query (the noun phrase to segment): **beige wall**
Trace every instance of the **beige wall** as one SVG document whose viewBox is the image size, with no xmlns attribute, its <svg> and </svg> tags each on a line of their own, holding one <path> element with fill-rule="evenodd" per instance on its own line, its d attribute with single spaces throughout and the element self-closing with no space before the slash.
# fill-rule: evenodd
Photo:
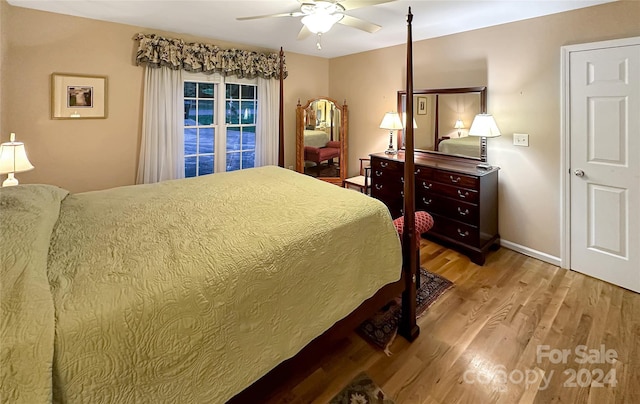
<svg viewBox="0 0 640 404">
<path fill-rule="evenodd" d="M 137 154 L 139 143 L 142 69 L 133 65 L 132 60 L 135 28 L 9 6 L 7 10 L 9 15 L 9 47 L 6 61 L 4 94 L 6 102 L 3 108 L 5 120 L 4 129 L 16 133 L 18 139 L 24 142 L 35 170 L 17 175 L 22 183 L 45 183 L 54 184 L 75 192 L 131 184 L 135 181 Z M 50 75 L 54 72 L 103 75 L 108 76 L 108 118 L 104 120 L 50 120 Z M 3 139 L 9 134 L 1 133 Z"/>
<path fill-rule="evenodd" d="M 2 66 L 2 129 L 0 140 L 7 141 L 10 131 L 16 133 L 18 140 L 25 142 L 29 157 L 37 169 L 16 175 L 22 183 L 43 183 L 54 184 L 74 192 L 101 189 L 135 183 L 140 142 L 143 68 L 133 64 L 137 43 L 132 39 L 137 32 L 155 32 L 192 41 L 201 40 L 228 48 L 232 47 L 262 51 L 274 51 L 252 48 L 244 45 L 171 33 L 147 30 L 137 27 L 37 11 L 11 6 L 0 0 L 2 16 L 2 53 L 5 57 Z M 103 75 L 108 76 L 108 118 L 103 120 L 50 120 L 50 75 L 54 72 Z M 326 95 L 328 90 L 328 60 L 320 58 L 288 53 L 286 57 L 289 76 L 285 81 L 285 141 L 286 167 L 295 165 L 295 108 L 298 97 L 304 100 L 319 95 Z"/>
<path fill-rule="evenodd" d="M 488 85 L 488 111 L 494 115 L 503 134 L 501 138 L 489 139 L 489 162 L 500 167 L 499 210 L 500 232 L 503 239 L 555 257 L 560 257 L 560 68 L 560 46 L 640 35 L 640 1 L 620 1 L 614 3 L 413 43 L 415 88 L 437 88 Z M 388 48 L 334 59 L 330 63 L 330 93 L 339 99 L 346 96 L 350 105 L 350 141 L 349 158 L 352 162 L 373 152 L 385 150 L 389 135 L 378 127 L 385 111 L 396 109 L 396 91 L 404 88 L 406 51 L 405 45 Z M 530 134 L 530 148 L 512 146 L 513 132 Z M 359 167 L 351 163 L 349 173 L 355 175 Z M 426 17 L 415 14 L 414 23 Z"/>
</svg>

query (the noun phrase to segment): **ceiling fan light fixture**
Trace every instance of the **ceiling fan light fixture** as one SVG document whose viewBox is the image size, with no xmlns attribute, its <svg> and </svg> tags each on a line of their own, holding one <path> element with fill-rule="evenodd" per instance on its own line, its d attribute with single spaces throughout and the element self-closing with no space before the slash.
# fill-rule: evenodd
<svg viewBox="0 0 640 404">
<path fill-rule="evenodd" d="M 342 19 L 344 15 L 339 13 L 333 14 L 319 13 L 315 13 L 303 17 L 301 21 L 311 32 L 315 34 L 328 32 L 332 27 L 336 23 Z"/>
</svg>

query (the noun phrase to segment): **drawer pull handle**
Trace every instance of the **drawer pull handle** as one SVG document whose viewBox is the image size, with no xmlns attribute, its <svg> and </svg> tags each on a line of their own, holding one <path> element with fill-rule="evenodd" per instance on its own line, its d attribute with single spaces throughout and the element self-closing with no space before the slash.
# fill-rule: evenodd
<svg viewBox="0 0 640 404">
<path fill-rule="evenodd" d="M 383 188 L 383 184 L 375 184 L 375 188 L 378 190 L 381 190 Z"/>
<path fill-rule="evenodd" d="M 424 204 L 428 206 L 429 205 L 432 203 L 432 199 L 426 200 L 425 196 L 424 198 L 423 196 L 422 200 Z"/>
<path fill-rule="evenodd" d="M 469 196 L 469 194 L 466 190 L 464 193 L 460 190 L 457 191 L 460 198 L 465 199 Z"/>
<path fill-rule="evenodd" d="M 380 164 L 382 168 L 386 168 L 388 165 L 388 163 L 386 162 L 381 162 Z"/>
<path fill-rule="evenodd" d="M 400 177 L 401 183 L 404 184 L 404 177 Z"/>
<path fill-rule="evenodd" d="M 416 175 L 420 173 L 422 171 L 418 168 L 415 172 Z"/>
<path fill-rule="evenodd" d="M 431 189 L 432 185 L 431 183 L 427 184 L 427 183 L 423 181 L 422 184 L 423 188 L 428 190 Z"/>
<path fill-rule="evenodd" d="M 459 177 L 454 178 L 451 174 L 450 177 L 450 179 L 452 183 L 457 183 L 462 179 Z"/>
<path fill-rule="evenodd" d="M 468 209 L 465 209 L 463 212 L 462 210 L 459 206 L 457 209 L 459 214 L 462 216 L 465 216 L 469 214 L 470 213 Z"/>
<path fill-rule="evenodd" d="M 404 197 L 404 190 L 402 190 L 401 193 L 401 197 Z"/>
<path fill-rule="evenodd" d="M 463 232 L 458 228 L 457 230 L 458 234 L 462 237 L 466 237 L 470 234 L 469 233 L 468 231 Z"/>
<path fill-rule="evenodd" d="M 383 174 L 383 172 L 378 170 L 377 171 L 376 169 L 375 174 L 377 177 L 381 177 Z"/>
</svg>

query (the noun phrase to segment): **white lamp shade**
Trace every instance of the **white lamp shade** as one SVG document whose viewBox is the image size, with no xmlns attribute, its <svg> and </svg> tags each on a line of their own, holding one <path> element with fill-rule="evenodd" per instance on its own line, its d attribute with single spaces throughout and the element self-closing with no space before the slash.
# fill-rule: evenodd
<svg viewBox="0 0 640 404">
<path fill-rule="evenodd" d="M 462 129 L 464 128 L 464 124 L 462 120 L 459 119 L 455 121 L 454 128 L 457 129 Z"/>
<path fill-rule="evenodd" d="M 501 133 L 495 121 L 495 120 L 491 114 L 477 114 L 474 119 L 468 133 L 470 136 L 489 137 L 496 137 L 501 136 Z"/>
<path fill-rule="evenodd" d="M 303 17 L 301 21 L 311 32 L 315 34 L 328 32 L 334 24 L 343 18 L 343 14 L 335 13 L 336 14 L 317 13 L 315 14 L 311 14 Z"/>
<path fill-rule="evenodd" d="M 27 158 L 26 151 L 23 143 L 14 141 L 15 137 L 15 134 L 11 134 L 11 140 L 12 141 L 0 144 L 0 174 L 14 173 L 27 171 L 33 169 L 34 167 Z"/>
<path fill-rule="evenodd" d="M 403 129 L 403 126 L 398 114 L 399 113 L 393 112 L 386 112 L 380 125 L 380 129 L 395 130 L 399 130 Z"/>
</svg>

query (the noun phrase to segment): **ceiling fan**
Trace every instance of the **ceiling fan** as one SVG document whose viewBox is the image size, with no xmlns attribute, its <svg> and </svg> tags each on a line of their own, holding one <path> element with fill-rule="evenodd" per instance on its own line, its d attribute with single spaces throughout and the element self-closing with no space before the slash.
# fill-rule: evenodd
<svg viewBox="0 0 640 404">
<path fill-rule="evenodd" d="M 318 35 L 317 47 L 321 50 L 320 36 L 329 31 L 334 24 L 337 23 L 365 31 L 371 33 L 375 32 L 382 28 L 381 26 L 344 13 L 347 11 L 368 6 L 386 3 L 396 0 L 298 0 L 301 4 L 299 11 L 294 11 L 286 13 L 245 17 L 240 17 L 236 19 L 240 21 L 265 18 L 282 17 L 302 17 L 301 21 L 303 26 L 298 35 L 297 40 L 303 39 L 313 33 Z"/>
</svg>

